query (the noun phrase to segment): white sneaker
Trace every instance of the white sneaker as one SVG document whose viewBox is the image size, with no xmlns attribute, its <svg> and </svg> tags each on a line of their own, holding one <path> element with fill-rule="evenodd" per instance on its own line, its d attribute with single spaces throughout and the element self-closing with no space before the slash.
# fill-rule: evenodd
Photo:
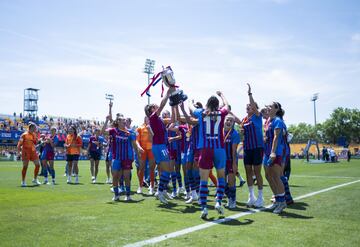
<svg viewBox="0 0 360 247">
<path fill-rule="evenodd" d="M 154 189 L 151 187 L 149 187 L 149 192 L 148 193 L 149 195 L 153 195 L 154 193 Z"/>
<path fill-rule="evenodd" d="M 66 177 L 68 175 L 66 173 L 62 176 Z"/>
<path fill-rule="evenodd" d="M 140 187 L 138 187 L 137 192 L 137 194 L 142 194 L 142 188 Z"/>
<path fill-rule="evenodd" d="M 168 192 L 164 191 L 163 192 L 164 199 L 165 198 L 169 200 L 173 200 L 174 199 Z"/>
<path fill-rule="evenodd" d="M 275 201 L 271 206 L 267 207 L 269 210 L 273 210 L 277 207 L 279 203 Z"/>
<path fill-rule="evenodd" d="M 258 197 L 254 204 L 254 207 L 257 208 L 262 208 L 264 203 L 264 201 L 263 197 Z"/>
<path fill-rule="evenodd" d="M 156 198 L 157 200 L 158 198 L 159 192 L 157 190 L 154 195 Z"/>
<path fill-rule="evenodd" d="M 111 186 L 110 190 L 113 194 L 114 192 L 114 188 L 112 187 Z"/>
<path fill-rule="evenodd" d="M 217 210 L 220 215 L 224 215 L 224 209 L 219 202 L 216 202 L 215 209 Z"/>
<path fill-rule="evenodd" d="M 161 203 L 166 204 L 168 204 L 168 202 L 165 197 L 164 194 L 167 194 L 167 192 L 164 192 L 160 193 L 159 191 L 158 195 L 159 196 L 157 196 Z"/>
<path fill-rule="evenodd" d="M 32 182 L 34 185 L 41 185 L 40 181 L 37 179 L 33 179 Z"/>
<path fill-rule="evenodd" d="M 191 196 L 194 201 L 198 200 L 199 198 L 197 193 L 195 190 L 191 192 L 193 194 Z"/>
<path fill-rule="evenodd" d="M 206 219 L 207 218 L 208 212 L 207 208 L 204 208 L 201 212 L 200 218 L 202 219 Z"/>
<path fill-rule="evenodd" d="M 44 184 L 48 185 L 49 183 L 48 179 L 46 178 L 43 183 Z"/>
<path fill-rule="evenodd" d="M 193 201 L 193 199 L 191 195 L 188 200 L 185 201 L 186 204 L 191 204 Z"/>
<path fill-rule="evenodd" d="M 252 197 L 250 196 L 246 204 L 247 207 L 251 207 L 254 206 L 255 203 L 257 199 L 254 197 Z"/>
<path fill-rule="evenodd" d="M 278 214 L 280 214 L 287 206 L 286 202 L 280 202 L 276 208 L 274 209 L 273 213 Z"/>
<path fill-rule="evenodd" d="M 189 192 L 190 193 L 186 193 L 184 197 L 185 200 L 189 200 L 191 197 L 191 193 Z"/>
<path fill-rule="evenodd" d="M 92 182 L 92 184 L 96 184 L 96 177 Z"/>
<path fill-rule="evenodd" d="M 114 196 L 112 199 L 112 201 L 120 201 L 120 196 L 118 195 L 119 196 Z"/>
<path fill-rule="evenodd" d="M 229 209 L 235 209 L 236 207 L 236 200 L 229 199 L 228 206 Z"/>
<path fill-rule="evenodd" d="M 95 177 L 93 175 L 91 179 L 92 179 L 93 182 L 95 179 Z"/>
<path fill-rule="evenodd" d="M 21 182 L 21 187 L 26 187 L 26 182 L 24 181 Z"/>
<path fill-rule="evenodd" d="M 171 194 L 172 199 L 173 198 L 177 197 L 178 193 L 177 195 L 177 192 L 173 191 Z"/>
<path fill-rule="evenodd" d="M 124 200 L 127 201 L 132 201 L 132 198 L 130 196 L 129 194 L 129 196 L 125 196 Z"/>
</svg>

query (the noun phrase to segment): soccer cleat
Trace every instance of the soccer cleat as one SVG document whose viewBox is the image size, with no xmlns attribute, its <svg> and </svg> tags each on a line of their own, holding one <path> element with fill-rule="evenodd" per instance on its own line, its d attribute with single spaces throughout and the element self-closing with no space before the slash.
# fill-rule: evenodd
<svg viewBox="0 0 360 247">
<path fill-rule="evenodd" d="M 236 207 L 236 200 L 231 200 L 231 203 L 229 205 L 229 209 L 235 209 Z"/>
<path fill-rule="evenodd" d="M 125 190 L 123 186 L 119 186 L 119 193 L 121 193 L 125 192 Z"/>
<path fill-rule="evenodd" d="M 26 187 L 26 182 L 24 181 L 21 182 L 21 187 Z"/>
<path fill-rule="evenodd" d="M 172 199 L 173 198 L 177 197 L 178 193 L 177 195 L 177 192 L 173 191 L 171 194 Z"/>
<path fill-rule="evenodd" d="M 188 200 L 185 201 L 186 204 L 191 204 L 194 200 L 192 196 L 191 195 L 188 199 Z"/>
<path fill-rule="evenodd" d="M 41 185 L 40 181 L 37 179 L 33 179 L 32 182 L 34 185 Z"/>
<path fill-rule="evenodd" d="M 257 208 L 262 208 L 264 203 L 263 197 L 258 197 L 254 204 L 254 207 Z"/>
<path fill-rule="evenodd" d="M 168 204 L 168 202 L 164 195 L 165 194 L 167 194 L 167 192 L 159 192 L 157 197 L 160 201 L 160 202 L 164 204 Z"/>
<path fill-rule="evenodd" d="M 247 182 L 245 180 L 241 180 L 239 184 L 239 187 L 241 187 Z"/>
<path fill-rule="evenodd" d="M 257 199 L 254 197 L 252 197 L 250 196 L 246 204 L 247 207 L 251 207 L 254 206 L 255 203 Z"/>
<path fill-rule="evenodd" d="M 118 194 L 116 197 L 115 195 L 112 199 L 112 201 L 118 201 L 116 202 L 120 201 L 120 197 Z"/>
<path fill-rule="evenodd" d="M 43 183 L 44 184 L 48 185 L 49 183 L 48 179 L 46 177 Z"/>
<path fill-rule="evenodd" d="M 173 200 L 174 199 L 168 192 L 164 191 L 162 192 L 164 193 L 162 193 L 164 197 L 165 198 L 169 200 Z"/>
<path fill-rule="evenodd" d="M 219 202 L 216 202 L 215 208 L 220 215 L 224 215 L 224 209 Z"/>
<path fill-rule="evenodd" d="M 132 201 L 132 197 L 131 199 L 130 195 L 126 195 L 124 199 L 126 201 Z"/>
<path fill-rule="evenodd" d="M 207 208 L 204 208 L 201 212 L 200 218 L 202 219 L 206 219 L 207 218 L 208 212 Z"/>
<path fill-rule="evenodd" d="M 96 180 L 95 178 L 92 182 L 92 184 L 96 184 Z"/>
<path fill-rule="evenodd" d="M 289 205 L 294 204 L 294 203 L 293 199 L 288 199 L 287 201 L 286 199 L 286 204 Z"/>
<path fill-rule="evenodd" d="M 272 195 L 272 198 L 269 200 L 274 203 L 275 201 L 275 195 Z"/>
<path fill-rule="evenodd" d="M 191 196 L 194 201 L 198 200 L 199 198 L 197 193 L 195 190 L 190 193 L 192 193 Z"/>
<path fill-rule="evenodd" d="M 148 194 L 150 195 L 153 195 L 154 194 L 154 190 L 153 187 L 152 188 L 150 185 L 149 190 Z"/>
<path fill-rule="evenodd" d="M 276 208 L 274 209 L 273 213 L 278 214 L 280 214 L 287 206 L 286 202 L 280 202 Z"/>
<path fill-rule="evenodd" d="M 269 210 L 273 210 L 277 207 L 279 203 L 278 202 L 274 202 L 271 206 L 267 207 Z"/>
<path fill-rule="evenodd" d="M 185 194 L 184 198 L 185 200 L 189 200 L 191 197 L 191 196 L 190 192 L 189 192 Z"/>
<path fill-rule="evenodd" d="M 142 188 L 140 187 L 138 187 L 137 192 L 137 194 L 142 194 Z"/>
<path fill-rule="evenodd" d="M 110 187 L 110 190 L 113 194 L 114 192 L 114 188 L 112 187 Z"/>
<path fill-rule="evenodd" d="M 95 178 L 93 175 L 91 179 L 92 179 L 92 183 L 95 179 Z"/>
</svg>

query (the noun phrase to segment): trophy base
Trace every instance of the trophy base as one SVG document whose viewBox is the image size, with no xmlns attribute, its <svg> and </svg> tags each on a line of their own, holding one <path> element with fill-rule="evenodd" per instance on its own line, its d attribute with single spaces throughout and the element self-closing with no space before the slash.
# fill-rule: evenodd
<svg viewBox="0 0 360 247">
<path fill-rule="evenodd" d="M 169 98 L 169 102 L 170 106 L 175 106 L 186 100 L 187 100 L 188 96 L 185 94 L 184 94 L 182 90 L 177 90 L 172 93 L 171 94 Z"/>
</svg>

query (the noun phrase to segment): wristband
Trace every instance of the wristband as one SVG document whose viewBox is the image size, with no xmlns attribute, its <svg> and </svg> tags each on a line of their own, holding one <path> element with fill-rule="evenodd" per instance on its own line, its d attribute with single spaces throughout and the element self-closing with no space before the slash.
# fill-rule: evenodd
<svg viewBox="0 0 360 247">
<path fill-rule="evenodd" d="M 252 93 L 248 93 L 248 96 L 252 95 Z"/>
</svg>

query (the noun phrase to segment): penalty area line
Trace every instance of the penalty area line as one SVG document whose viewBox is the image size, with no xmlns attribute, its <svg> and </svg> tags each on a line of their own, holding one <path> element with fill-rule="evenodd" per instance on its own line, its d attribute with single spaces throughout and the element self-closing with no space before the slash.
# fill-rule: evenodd
<svg viewBox="0 0 360 247">
<path fill-rule="evenodd" d="M 265 210 L 272 205 L 269 205 L 265 207 L 260 209 L 252 209 L 245 212 L 240 213 L 232 215 L 228 217 L 209 222 L 184 229 L 170 233 L 161 235 L 160 236 L 141 241 L 130 244 L 125 245 L 125 247 L 139 247 L 152 244 L 155 244 L 165 240 L 177 237 L 201 230 L 223 223 L 248 215 L 254 214 Z M 335 189 L 354 184 L 360 182 L 360 180 L 350 182 L 341 184 L 324 189 L 306 194 L 298 197 L 294 198 L 295 201 L 314 196 L 318 194 L 330 191 Z"/>
</svg>

